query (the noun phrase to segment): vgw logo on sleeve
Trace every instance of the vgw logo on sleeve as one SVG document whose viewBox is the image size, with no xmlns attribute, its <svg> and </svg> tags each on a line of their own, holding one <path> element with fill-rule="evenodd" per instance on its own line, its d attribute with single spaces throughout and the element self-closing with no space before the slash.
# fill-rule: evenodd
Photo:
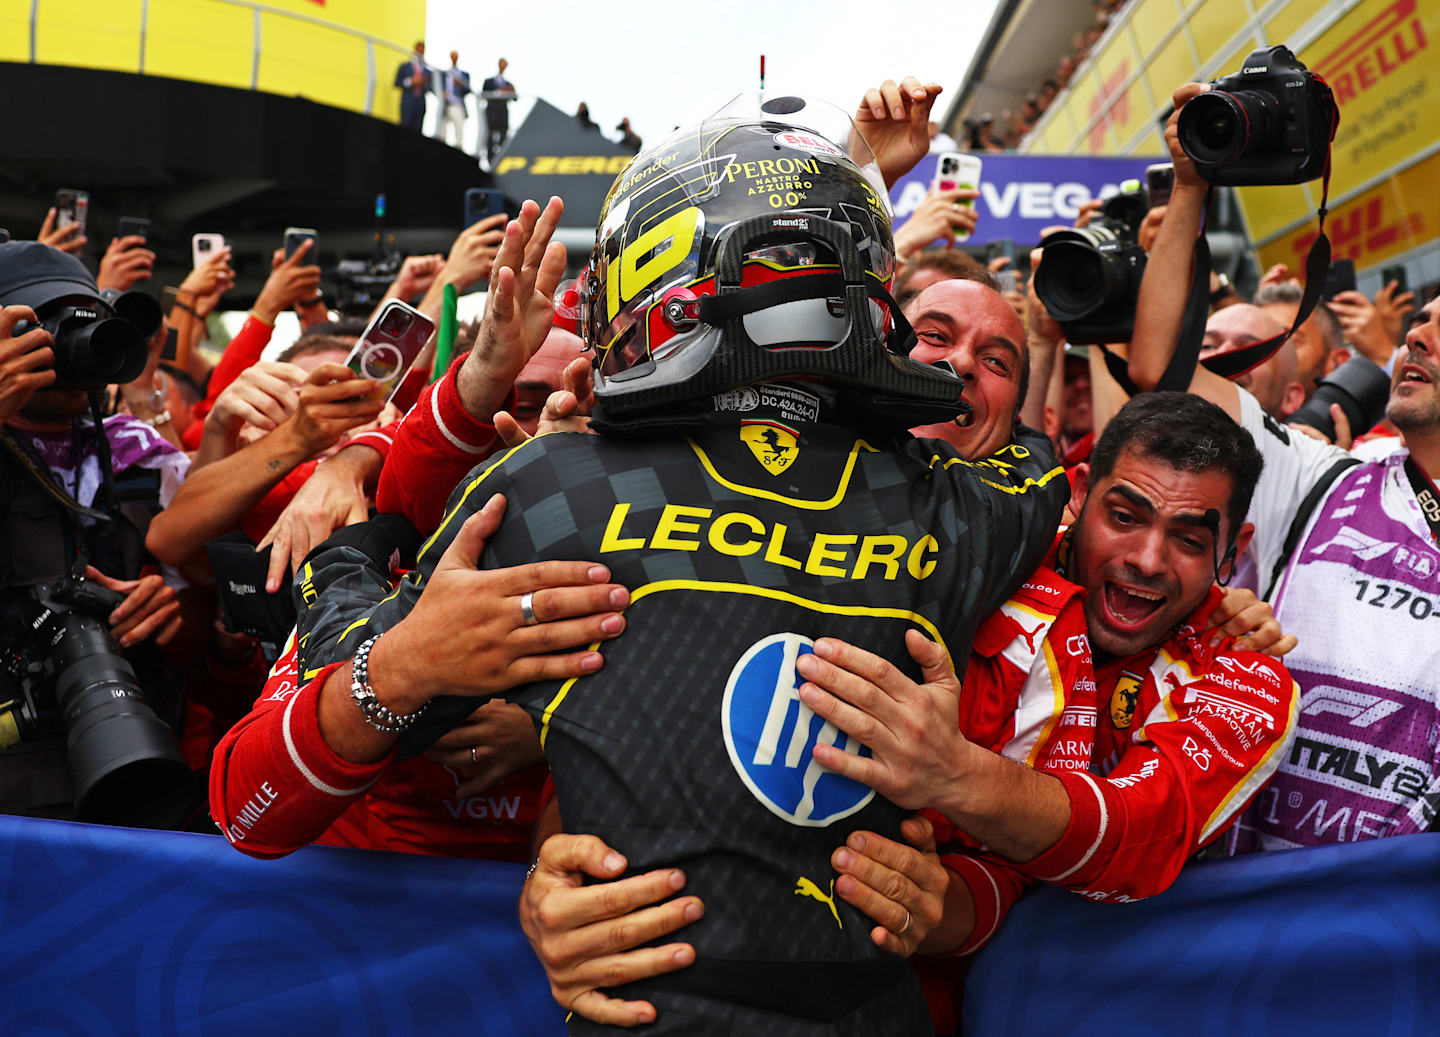
<svg viewBox="0 0 1440 1037">
<path fill-rule="evenodd" d="M 769 811 L 796 826 L 823 827 L 859 811 L 875 797 L 874 790 L 822 767 L 813 757 L 812 748 L 819 743 L 869 756 L 871 751 L 814 714 L 799 698 L 798 687 L 803 682 L 794 669 L 800 655 L 812 652 L 814 642 L 800 634 L 776 633 L 757 641 L 742 655 L 729 676 L 721 707 L 725 743 L 734 769 L 750 791 Z"/>
</svg>

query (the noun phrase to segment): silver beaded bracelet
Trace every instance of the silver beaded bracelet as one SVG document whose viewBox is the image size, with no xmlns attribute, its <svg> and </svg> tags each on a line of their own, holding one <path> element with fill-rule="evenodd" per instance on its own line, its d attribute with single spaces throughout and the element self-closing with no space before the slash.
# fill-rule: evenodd
<svg viewBox="0 0 1440 1037">
<path fill-rule="evenodd" d="M 366 723 L 376 730 L 388 735 L 400 734 L 412 725 L 425 711 L 429 703 L 424 704 L 408 715 L 398 715 L 379 702 L 368 680 L 368 656 L 379 635 L 375 635 L 360 645 L 353 659 L 351 695 L 359 708 Z"/>
</svg>

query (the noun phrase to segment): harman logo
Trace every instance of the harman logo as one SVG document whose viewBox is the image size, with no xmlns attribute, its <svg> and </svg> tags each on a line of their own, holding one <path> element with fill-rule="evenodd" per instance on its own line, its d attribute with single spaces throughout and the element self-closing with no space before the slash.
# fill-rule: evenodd
<svg viewBox="0 0 1440 1037">
<path fill-rule="evenodd" d="M 869 756 L 869 750 L 817 716 L 800 700 L 795 663 L 801 654 L 813 652 L 813 640 L 792 632 L 772 634 L 754 643 L 736 663 L 728 679 L 721 707 L 723 735 L 732 765 L 747 788 L 768 810 L 793 825 L 821 828 L 861 810 L 875 797 L 874 790 L 829 771 L 813 759 L 812 748 L 821 742 Z"/>
</svg>

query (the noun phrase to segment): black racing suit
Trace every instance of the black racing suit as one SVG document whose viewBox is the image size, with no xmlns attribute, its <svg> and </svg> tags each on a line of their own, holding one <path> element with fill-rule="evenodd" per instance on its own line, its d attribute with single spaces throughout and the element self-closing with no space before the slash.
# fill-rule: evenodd
<svg viewBox="0 0 1440 1037">
<path fill-rule="evenodd" d="M 933 1033 L 912 972 L 903 961 L 880 953 L 868 936 L 873 923 L 834 894 L 830 854 L 857 828 L 897 839 L 905 812 L 867 789 L 821 768 L 810 757 L 818 738 L 856 751 L 858 745 L 812 715 L 798 699 L 794 660 L 821 636 L 838 637 L 879 654 L 918 678 L 904 644 L 905 631 L 918 626 L 963 667 L 975 628 L 1036 568 L 1053 537 L 1069 489 L 1047 441 L 1027 429 L 993 458 L 972 465 L 941 441 L 908 439 L 871 444 L 844 425 L 788 422 L 762 411 L 710 415 L 696 434 L 634 439 L 559 433 L 533 440 L 474 472 L 454 493 L 441 528 L 421 549 L 418 569 L 383 603 L 383 572 L 357 570 L 358 553 L 338 549 L 314 554 L 300 589 L 302 663 L 306 670 L 338 660 L 406 615 L 460 524 L 497 491 L 509 499 L 503 523 L 481 561 L 493 568 L 543 559 L 600 561 L 632 592 L 626 634 L 605 645 L 603 670 L 584 679 L 526 686 L 505 695 L 534 714 L 554 779 L 566 831 L 595 834 L 626 856 L 633 874 L 666 865 L 685 869 L 688 892 L 704 899 L 706 917 L 677 934 L 698 952 L 692 968 L 622 989 L 617 996 L 652 1000 L 660 1017 L 646 1032 L 863 1035 Z M 401 749 L 416 754 L 473 710 L 476 700 L 438 698 Z M 571 1032 L 595 1032 L 591 1024 L 573 1016 Z"/>
</svg>

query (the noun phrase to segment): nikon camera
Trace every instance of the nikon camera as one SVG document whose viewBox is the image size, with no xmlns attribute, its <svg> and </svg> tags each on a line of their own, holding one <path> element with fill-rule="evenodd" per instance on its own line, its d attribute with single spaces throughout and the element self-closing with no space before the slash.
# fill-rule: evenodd
<svg viewBox="0 0 1440 1037">
<path fill-rule="evenodd" d="M 151 828 L 172 828 L 184 821 L 197 802 L 195 776 L 181 758 L 173 731 L 155 715 L 138 683 L 134 672 L 109 635 L 105 620 L 125 597 L 73 572 L 52 585 L 11 589 L 0 609 L 0 749 L 63 732 L 66 740 L 66 764 L 72 780 L 76 816 L 80 821 Z"/>
<path fill-rule="evenodd" d="M 1135 311 L 1147 256 L 1137 243 L 1137 230 L 1148 208 L 1146 191 L 1138 181 L 1130 180 L 1121 185 L 1121 192 L 1110 197 L 1086 227 L 1058 230 L 1042 239 L 1043 259 L 1035 274 L 1035 290 L 1051 316 L 1060 324 L 1068 342 L 1076 345 L 1126 342 L 1132 337 Z"/>
<path fill-rule="evenodd" d="M 1210 90 L 1193 98 L 1181 109 L 1177 129 L 1179 143 L 1206 180 L 1215 185 L 1244 186 L 1298 184 L 1319 178 L 1323 174 L 1339 112 L 1330 87 L 1298 61 L 1288 47 L 1276 46 L 1251 52 L 1239 73 L 1214 81 Z"/>
</svg>

